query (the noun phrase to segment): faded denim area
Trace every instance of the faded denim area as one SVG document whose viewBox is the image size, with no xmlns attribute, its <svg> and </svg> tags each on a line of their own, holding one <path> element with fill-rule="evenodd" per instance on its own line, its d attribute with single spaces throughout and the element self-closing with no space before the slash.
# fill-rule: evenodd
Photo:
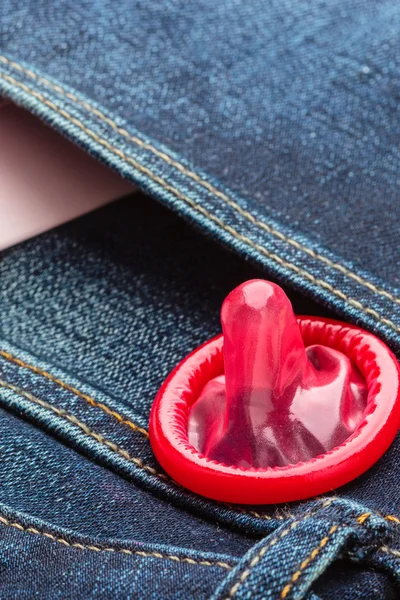
<svg viewBox="0 0 400 600">
<path fill-rule="evenodd" d="M 362 477 L 325 497 L 289 506 L 227 506 L 198 497 L 177 486 L 156 463 L 147 438 L 149 408 L 164 377 L 189 351 L 219 331 L 219 307 L 227 292 L 246 278 L 265 276 L 284 284 L 298 313 L 336 314 L 366 327 L 400 348 L 399 248 L 397 240 L 399 164 L 398 70 L 400 11 L 396 2 L 237 2 L 54 2 L 2 2 L 0 9 L 0 94 L 12 98 L 151 195 L 135 195 L 2 253 L 0 266 L 0 598 L 42 598 L 211 598 L 215 600 L 398 599 L 400 586 L 399 436 L 382 459 Z"/>
<path fill-rule="evenodd" d="M 265 265 L 283 280 L 321 300 L 342 315 L 380 333 L 398 350 L 400 338 L 399 251 L 397 226 L 400 161 L 398 147 L 400 124 L 398 111 L 400 10 L 395 0 L 376 3 L 372 0 L 327 2 L 271 1 L 132 2 L 90 1 L 77 3 L 40 1 L 3 2 L 0 11 L 0 91 L 32 110 L 113 167 L 232 247 Z"/>
</svg>

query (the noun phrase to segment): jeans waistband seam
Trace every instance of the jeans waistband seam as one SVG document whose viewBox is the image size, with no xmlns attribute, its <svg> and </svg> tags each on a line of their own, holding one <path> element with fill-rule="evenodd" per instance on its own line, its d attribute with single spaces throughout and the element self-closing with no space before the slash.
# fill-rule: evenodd
<svg viewBox="0 0 400 600">
<path fill-rule="evenodd" d="M 74 386 L 70 386 L 69 384 L 45 370 L 40 368 L 35 365 L 28 363 L 4 350 L 0 349 L 0 357 L 10 362 L 15 364 L 20 368 L 24 368 L 29 370 L 38 375 L 42 376 L 78 397 L 87 401 L 89 406 L 103 410 L 107 414 L 117 419 L 120 424 L 128 426 L 134 431 L 141 433 L 148 439 L 148 432 L 131 421 L 121 416 L 121 414 L 107 406 L 104 402 L 98 402 L 91 396 L 80 391 Z M 281 515 L 263 515 L 253 510 L 247 510 L 243 508 L 233 506 L 228 504 L 224 504 L 225 507 L 235 512 L 239 512 L 244 514 L 248 514 L 259 519 L 268 521 L 273 520 L 282 520 L 285 518 Z M 173 484 L 177 487 L 180 487 L 165 474 L 157 474 L 164 480 Z M 287 512 L 286 517 L 291 518 L 295 516 Z M 12 389 L 9 382 L 4 382 L 6 386 Z M 15 386 L 18 389 L 22 389 Z"/>
<path fill-rule="evenodd" d="M 94 431 L 84 422 L 68 412 L 53 405 L 39 398 L 32 393 L 6 381 L 0 379 L 0 388 L 8 389 L 16 394 L 37 405 L 56 414 L 61 418 L 68 421 L 79 428 L 87 435 L 117 454 L 137 467 L 166 482 L 176 488 L 180 489 L 180 486 L 166 474 L 158 472 L 156 469 L 146 464 L 138 457 L 133 457 L 122 447 L 106 438 L 101 434 Z M 281 520 L 284 518 L 280 515 L 277 516 L 263 515 L 255 511 L 229 505 L 221 505 L 231 510 L 235 513 L 241 513 L 250 515 L 264 521 Z M 288 518 L 294 518 L 294 515 L 288 515 Z"/>
<path fill-rule="evenodd" d="M 138 467 L 147 471 L 153 475 L 164 480 L 170 481 L 177 486 L 166 474 L 157 472 L 154 468 L 143 463 L 141 459 L 137 457 L 133 457 L 125 450 L 118 445 L 105 438 L 104 436 L 92 430 L 88 425 L 66 411 L 38 398 L 34 394 L 10 383 L 0 379 L 0 388 L 5 388 L 42 407 L 53 412 L 64 419 L 79 427 L 84 433 L 98 442 L 104 445 L 130 462 L 134 463 Z"/>
<path fill-rule="evenodd" d="M 134 431 L 136 431 L 148 438 L 149 436 L 148 432 L 143 428 L 134 423 L 116 411 L 111 409 L 103 403 L 97 402 L 95 399 L 51 374 L 47 371 L 43 370 L 36 366 L 29 364 L 7 352 L 3 350 L 0 350 L 0 356 L 5 359 L 21 367 L 29 370 L 48 379 L 57 385 L 70 392 L 76 396 L 86 401 L 90 406 L 101 409 L 107 414 L 113 417 L 120 423 L 129 427 Z"/>
</svg>

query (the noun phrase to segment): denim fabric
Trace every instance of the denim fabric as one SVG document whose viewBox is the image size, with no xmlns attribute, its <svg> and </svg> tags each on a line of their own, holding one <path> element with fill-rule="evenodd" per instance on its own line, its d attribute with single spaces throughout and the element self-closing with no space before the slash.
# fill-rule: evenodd
<svg viewBox="0 0 400 600">
<path fill-rule="evenodd" d="M 154 394 L 169 371 L 193 348 L 219 331 L 219 306 L 227 291 L 249 277 L 267 276 L 286 286 L 297 312 L 339 315 L 367 327 L 399 349 L 398 246 L 398 37 L 400 12 L 395 2 L 222 2 L 80 2 L 3 2 L 0 8 L 0 93 L 20 103 L 167 206 L 139 193 L 3 253 L 0 263 L 0 598 L 210 598 L 228 600 L 243 598 L 371 599 L 398 598 L 400 584 L 399 436 L 379 463 L 358 479 L 322 498 L 288 506 L 228 506 L 200 498 L 176 486 L 156 463 L 148 441 L 147 420 Z"/>
<path fill-rule="evenodd" d="M 326 2 L 238 1 L 167 2 L 87 1 L 74 6 L 68 1 L 28 0 L 22 2 L 3 1 L 0 10 L 0 93 L 12 97 L 130 179 L 225 243 L 262 264 L 282 280 L 333 308 L 337 313 L 380 333 L 398 350 L 400 338 L 399 253 L 397 241 L 399 163 L 398 68 L 400 11 L 395 0 L 378 3 L 373 0 Z"/>
<path fill-rule="evenodd" d="M 375 585 L 371 598 L 396 597 L 394 583 L 398 567 L 398 499 L 396 455 L 398 440 L 373 469 L 338 492 L 338 500 L 327 498 L 294 506 L 232 507 L 202 499 L 179 488 L 163 473 L 152 454 L 146 431 L 149 408 L 161 381 L 188 350 L 219 331 L 218 308 L 223 295 L 240 280 L 263 275 L 256 268 L 208 240 L 170 212 L 142 194 L 136 194 L 3 253 L 0 265 L 1 316 L 0 375 L 0 436 L 2 479 L 0 490 L 0 534 L 4 539 L 0 554 L 7 563 L 4 598 L 31 597 L 35 591 L 40 597 L 148 597 L 206 597 L 230 592 L 260 550 L 289 528 L 290 536 L 285 534 L 271 546 L 271 557 L 276 556 L 281 567 L 275 574 L 264 559 L 240 587 L 240 594 L 264 597 L 266 587 L 272 592 L 284 586 L 334 525 L 340 526 L 321 554 L 288 593 L 303 597 L 321 573 L 329 580 L 328 589 L 337 585 L 329 569 L 337 569 L 337 556 L 345 560 L 348 592 L 362 599 L 365 587 Z M 15 571 L 28 560 L 32 556 L 36 575 L 16 582 Z M 294 295 L 294 307 L 300 312 L 317 310 L 309 300 Z M 89 570 L 102 572 L 102 588 L 95 579 L 83 576 Z M 41 576 L 46 561 L 51 561 L 52 569 Z M 133 576 L 139 560 L 142 579 Z M 364 514 L 371 514 L 362 524 L 356 520 Z M 159 583 L 167 573 L 169 585 Z M 180 577 L 181 589 L 174 580 Z"/>
</svg>

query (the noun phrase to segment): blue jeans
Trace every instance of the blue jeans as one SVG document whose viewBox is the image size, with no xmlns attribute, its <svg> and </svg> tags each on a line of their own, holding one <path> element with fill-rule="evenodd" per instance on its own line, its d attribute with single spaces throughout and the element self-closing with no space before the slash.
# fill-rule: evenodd
<svg viewBox="0 0 400 600">
<path fill-rule="evenodd" d="M 258 598 L 397 598 L 400 584 L 399 487 L 396 459 L 400 438 L 368 473 L 328 496 L 289 506 L 230 507 L 197 497 L 178 487 L 157 465 L 148 442 L 147 425 L 150 406 L 164 377 L 189 351 L 219 331 L 219 308 L 225 293 L 247 278 L 268 276 L 285 285 L 297 312 L 329 314 L 353 321 L 383 337 L 395 351 L 399 349 L 398 212 L 398 32 L 400 13 L 395 2 L 286 3 L 205 2 L 133 3 L 89 2 L 77 7 L 65 2 L 4 2 L 0 9 L 0 92 L 30 110 L 148 193 L 134 195 L 3 253 L 0 263 L 1 323 L 0 368 L 0 574 L 0 598 Z"/>
</svg>

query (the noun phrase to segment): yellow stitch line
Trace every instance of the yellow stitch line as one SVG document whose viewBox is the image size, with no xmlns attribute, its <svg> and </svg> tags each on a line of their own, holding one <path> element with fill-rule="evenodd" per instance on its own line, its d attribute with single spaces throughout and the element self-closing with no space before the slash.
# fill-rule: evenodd
<svg viewBox="0 0 400 600">
<path fill-rule="evenodd" d="M 54 540 L 66 546 L 70 547 L 72 545 L 69 543 L 65 540 L 61 538 L 57 538 Z"/>
<path fill-rule="evenodd" d="M 371 515 L 371 513 L 365 513 L 357 518 L 357 522 L 360 524 L 363 524 Z"/>
<path fill-rule="evenodd" d="M 49 379 L 55 383 L 67 389 L 77 395 L 91 401 L 90 404 L 94 406 L 99 406 L 107 410 L 105 411 L 114 416 L 118 416 L 121 423 L 136 427 L 134 424 L 122 419 L 118 413 L 114 413 L 104 405 L 99 404 L 95 400 L 47 372 L 35 366 L 25 362 L 9 353 L 0 349 L 0 355 L 7 360 L 14 363 L 23 368 L 26 368 Z M 265 520 L 269 520 L 276 519 L 283 520 L 284 518 L 281 514 L 274 517 L 267 515 L 263 515 L 255 511 L 247 511 L 240 507 L 234 507 L 230 505 L 226 505 L 228 509 L 240 511 L 245 514 L 250 514 L 258 518 Z M 158 473 L 151 467 L 147 466 L 147 470 L 154 474 L 168 481 L 168 477 L 164 474 Z M 400 523 L 400 519 L 390 515 L 385 518 L 397 523 Z M 136 458 L 132 460 L 141 467 L 144 468 L 142 461 Z M 128 460 L 131 458 L 127 452 L 121 449 L 121 451 Z M 139 431 L 148 435 L 147 431 L 138 428 Z M 296 518 L 290 513 L 286 516 L 289 518 Z M 73 415 L 69 415 L 71 419 L 77 419 Z M 95 439 L 98 439 L 99 435 L 92 432 L 96 437 Z M 61 409 L 55 409 L 58 410 L 64 414 Z"/>
<path fill-rule="evenodd" d="M 193 565 L 212 567 L 216 566 L 230 571 L 233 567 L 227 563 L 220 561 L 213 562 L 211 561 L 197 561 L 191 558 L 183 557 L 156 552 L 134 551 L 127 549 L 115 548 L 109 547 L 103 548 L 93 545 L 86 545 L 78 543 L 71 543 L 63 538 L 55 536 L 47 532 L 40 531 L 32 527 L 25 527 L 18 523 L 10 521 L 4 517 L 0 515 L 0 521 L 4 526 L 13 528 L 26 533 L 33 533 L 50 539 L 53 541 L 68 547 L 75 548 L 82 550 L 88 550 L 96 552 L 111 552 L 132 555 L 137 555 L 143 557 L 150 557 L 154 558 L 172 560 L 176 562 L 184 562 Z"/>
<path fill-rule="evenodd" d="M 267 251 L 263 246 L 256 244 L 250 239 L 240 234 L 233 228 L 227 225 L 220 219 L 215 216 L 170 185 L 163 179 L 155 175 L 148 169 L 121 151 L 110 144 L 105 140 L 100 138 L 85 126 L 78 120 L 74 118 L 65 111 L 47 100 L 40 94 L 38 94 L 25 86 L 14 80 L 14 84 L 24 89 L 32 95 L 37 97 L 44 103 L 67 119 L 89 135 L 93 139 L 127 162 L 131 164 L 138 170 L 144 173 L 154 181 L 158 183 L 177 197 L 183 200 L 193 208 L 215 222 L 222 228 L 227 231 L 237 239 L 241 240 L 282 265 L 305 277 L 319 286 L 328 290 L 365 313 L 373 316 L 384 324 L 389 326 L 397 331 L 400 331 L 400 327 L 396 326 L 393 322 L 380 316 L 378 312 L 372 309 L 365 307 L 359 302 L 350 298 L 343 293 L 324 281 L 316 278 L 311 274 L 289 262 L 284 260 L 279 256 L 274 253 Z M 3 77 L 7 79 L 8 75 Z"/>
<path fill-rule="evenodd" d="M 99 442 L 105 445 L 115 452 L 119 454 L 142 469 L 166 481 L 170 481 L 169 477 L 163 473 L 160 473 L 154 468 L 144 464 L 140 458 L 132 457 L 127 451 L 106 439 L 100 434 L 93 431 L 84 423 L 80 421 L 73 415 L 69 414 L 61 408 L 57 408 L 24 390 L 5 381 L 0 381 L 0 387 L 4 387 L 9 389 L 33 402 L 51 410 L 81 428 L 85 433 Z M 26 363 L 6 352 L 0 350 L 0 355 L 7 359 L 12 361 L 23 367 L 40 372 L 38 368 Z M 250 513 L 261 519 L 270 520 L 273 518 L 268 515 L 263 516 L 255 512 Z M 61 381 L 44 371 L 40 373 L 46 376 L 50 376 L 51 380 L 57 383 Z M 242 508 L 237 508 L 245 514 L 249 514 Z M 236 510 L 232 507 L 227 507 L 233 510 Z M 282 519 L 282 516 L 276 517 Z"/>
<path fill-rule="evenodd" d="M 301 563 L 300 567 L 293 575 L 290 582 L 282 590 L 280 596 L 281 600 L 284 600 L 287 596 L 292 588 L 294 583 L 298 580 L 305 568 L 317 557 L 320 552 L 327 544 L 329 540 L 331 535 L 338 529 L 339 525 L 335 525 L 330 528 L 327 536 L 324 536 L 319 543 L 317 547 L 313 549 L 309 556 Z"/>
<path fill-rule="evenodd" d="M 115 444 L 105 439 L 102 435 L 92 431 L 86 424 L 82 422 L 72 415 L 67 414 L 63 409 L 59 409 L 48 403 L 34 396 L 30 393 L 4 381 L 0 380 L 0 387 L 6 388 L 47 409 L 64 418 L 80 428 L 87 435 L 95 439 L 100 443 L 108 447 L 116 453 L 122 456 L 127 460 L 135 464 L 139 467 L 164 480 L 168 477 L 162 473 L 158 473 L 155 469 L 143 463 L 141 459 L 135 457 L 131 457 L 127 452 Z"/>
<path fill-rule="evenodd" d="M 384 518 L 395 523 L 400 524 L 400 519 L 392 515 L 388 515 Z"/>
<path fill-rule="evenodd" d="M 320 507 L 306 514 L 300 519 L 294 521 L 285 529 L 276 536 L 264 546 L 260 550 L 250 563 L 249 567 L 239 576 L 239 581 L 234 584 L 230 590 L 228 597 L 224 600 L 230 600 L 234 597 L 242 583 L 244 582 L 251 573 L 251 569 L 256 565 L 270 548 L 296 528 L 296 527 L 307 519 L 313 516 L 323 509 L 327 508 L 336 498 L 330 498 L 323 503 Z"/>
<path fill-rule="evenodd" d="M 282 515 L 276 515 L 272 516 L 268 515 L 264 515 L 252 510 L 248 511 L 240 507 L 237 507 L 229 504 L 225 504 L 226 508 L 228 508 L 232 510 L 241 512 L 245 514 L 251 515 L 263 520 L 284 520 L 285 516 L 284 518 Z M 296 517 L 290 513 L 286 514 L 286 518 L 294 518 Z"/>
<path fill-rule="evenodd" d="M 383 288 L 379 288 L 366 279 L 353 272 L 340 263 L 334 262 L 294 239 L 284 234 L 275 228 L 255 218 L 253 214 L 243 208 L 237 203 L 200 176 L 177 161 L 151 144 L 145 142 L 138 137 L 131 134 L 125 129 L 117 125 L 115 121 L 108 117 L 101 111 L 60 86 L 53 83 L 44 77 L 40 76 L 1 55 L 0 61 L 13 67 L 17 70 L 26 74 L 33 79 L 42 82 L 50 88 L 72 100 L 83 107 L 106 123 L 114 130 L 124 137 L 138 146 L 150 151 L 205 188 L 225 202 L 253 224 L 263 229 L 268 233 L 302 251 L 315 259 L 320 261 L 337 270 L 373 292 L 389 299 L 400 305 L 400 299 Z"/>
<path fill-rule="evenodd" d="M 236 231 L 233 227 L 228 226 L 220 219 L 195 202 L 148 169 L 126 154 L 98 136 L 79 121 L 63 109 L 61 109 L 52 102 L 46 99 L 43 95 L 36 92 L 12 77 L 4 74 L 0 74 L 0 78 L 3 78 L 32 96 L 37 98 L 43 103 L 85 132 L 91 138 L 117 156 L 118 156 L 151 179 L 183 201 L 196 211 L 204 215 L 238 240 L 242 241 L 276 262 L 284 267 L 300 275 L 319 287 L 326 289 L 331 293 L 342 299 L 365 314 L 372 316 L 380 322 L 397 332 L 400 332 L 400 327 L 390 320 L 383 317 L 376 311 L 351 298 L 325 281 L 317 278 L 307 271 L 284 259 Z"/>
<path fill-rule="evenodd" d="M 48 372 L 28 363 L 27 363 L 7 352 L 3 350 L 0 350 L 0 355 L 7 360 L 32 371 L 35 373 L 43 376 L 70 392 L 89 403 L 91 406 L 99 408 L 116 419 L 123 424 L 128 426 L 132 429 L 141 433 L 148 439 L 148 432 L 144 429 L 138 426 L 129 420 L 124 418 L 117 412 L 112 410 L 104 404 L 96 401 L 90 396 L 61 380 Z"/>
<path fill-rule="evenodd" d="M 325 547 L 329 540 L 331 535 L 339 528 L 339 525 L 333 525 L 329 531 L 327 536 L 322 539 L 319 544 L 301 564 L 299 569 L 293 575 L 290 582 L 284 587 L 282 591 L 280 596 L 281 600 L 285 599 L 292 588 L 294 583 L 298 580 L 303 571 L 317 556 L 321 550 Z M 357 523 L 362 524 L 370 517 L 372 513 L 365 513 L 356 518 Z"/>
</svg>

